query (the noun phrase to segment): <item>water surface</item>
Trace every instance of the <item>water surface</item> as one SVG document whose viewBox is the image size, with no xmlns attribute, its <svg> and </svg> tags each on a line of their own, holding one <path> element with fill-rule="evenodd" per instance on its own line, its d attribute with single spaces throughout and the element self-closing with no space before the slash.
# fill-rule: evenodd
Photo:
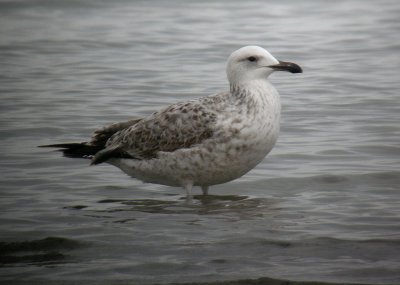
<svg viewBox="0 0 400 285">
<path fill-rule="evenodd" d="M 203 1 L 198 3 L 178 1 L 4 1 L 0 3 L 0 144 L 1 166 L 0 280 L 6 284 L 12 281 L 29 284 L 100 284 L 120 283 L 137 284 L 207 282 L 264 278 L 284 280 L 377 284 L 400 284 L 400 200 L 399 93 L 400 5 L 398 1 L 282 1 L 271 3 L 260 1 Z M 141 183 L 109 165 L 90 167 L 87 161 L 62 158 L 59 153 L 35 147 L 41 144 L 85 140 L 94 129 L 106 124 L 148 114 L 167 104 L 211 94 L 227 88 L 224 69 L 227 56 L 235 49 L 250 44 L 263 46 L 279 59 L 296 62 L 304 68 L 303 75 L 276 73 L 270 78 L 281 94 L 283 107 L 282 132 L 276 147 L 257 168 L 236 181 L 212 187 L 210 197 L 196 196 L 192 205 L 186 205 L 182 189 Z"/>
</svg>

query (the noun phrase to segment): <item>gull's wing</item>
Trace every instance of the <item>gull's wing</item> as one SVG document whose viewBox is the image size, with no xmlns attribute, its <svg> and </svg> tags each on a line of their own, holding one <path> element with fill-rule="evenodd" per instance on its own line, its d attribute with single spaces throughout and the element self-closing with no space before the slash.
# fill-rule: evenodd
<svg viewBox="0 0 400 285">
<path fill-rule="evenodd" d="M 88 144 L 101 146 L 104 148 L 107 142 L 110 138 L 112 136 L 116 133 L 120 131 L 135 125 L 143 119 L 141 118 L 136 118 L 131 120 L 122 122 L 115 123 L 104 127 L 95 131 L 92 136 L 91 139 Z"/>
<path fill-rule="evenodd" d="M 187 148 L 200 143 L 213 135 L 217 115 L 217 111 L 201 101 L 190 101 L 185 103 L 177 103 L 138 121 L 134 124 L 115 133 L 108 139 L 103 150 L 99 151 L 94 157 L 92 164 L 98 164 L 106 161 L 109 159 L 117 157 L 130 157 L 136 159 L 149 159 L 157 157 L 157 153 L 161 151 L 166 152 L 172 152 L 178 149 Z M 104 131 L 101 131 L 93 137 L 95 141 L 102 140 Z"/>
</svg>

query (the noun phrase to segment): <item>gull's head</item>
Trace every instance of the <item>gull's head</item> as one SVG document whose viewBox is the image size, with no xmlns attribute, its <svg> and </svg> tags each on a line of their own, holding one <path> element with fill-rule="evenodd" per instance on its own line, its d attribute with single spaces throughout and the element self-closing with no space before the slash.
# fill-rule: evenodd
<svg viewBox="0 0 400 285">
<path fill-rule="evenodd" d="M 275 71 L 287 71 L 293 73 L 301 73 L 302 71 L 301 67 L 294 63 L 280 61 L 273 57 L 269 52 L 262 48 L 257 46 L 245 46 L 233 52 L 228 59 L 226 71 L 228 79 L 231 85 L 236 86 L 248 83 L 253 80 L 257 80 L 261 79 L 266 80 L 271 73 Z"/>
</svg>

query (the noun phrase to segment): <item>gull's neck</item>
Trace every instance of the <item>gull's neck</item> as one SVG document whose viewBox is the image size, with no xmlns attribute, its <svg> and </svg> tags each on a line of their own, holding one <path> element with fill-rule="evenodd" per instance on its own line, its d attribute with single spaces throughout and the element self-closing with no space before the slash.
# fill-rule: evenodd
<svg viewBox="0 0 400 285">
<path fill-rule="evenodd" d="M 239 83 L 240 84 L 231 83 L 230 86 L 230 93 L 236 96 L 242 96 L 242 95 L 247 93 L 247 94 L 256 92 L 257 93 L 268 93 L 272 86 L 270 82 L 268 80 L 264 79 L 256 79 L 248 81 Z"/>
</svg>

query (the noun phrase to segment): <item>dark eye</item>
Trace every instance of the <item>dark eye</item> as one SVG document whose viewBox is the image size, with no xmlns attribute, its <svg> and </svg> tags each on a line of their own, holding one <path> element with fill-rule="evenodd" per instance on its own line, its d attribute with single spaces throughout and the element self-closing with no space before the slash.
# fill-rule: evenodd
<svg viewBox="0 0 400 285">
<path fill-rule="evenodd" d="M 253 56 L 251 56 L 247 58 L 249 61 L 253 62 L 257 60 L 257 58 Z"/>
</svg>

